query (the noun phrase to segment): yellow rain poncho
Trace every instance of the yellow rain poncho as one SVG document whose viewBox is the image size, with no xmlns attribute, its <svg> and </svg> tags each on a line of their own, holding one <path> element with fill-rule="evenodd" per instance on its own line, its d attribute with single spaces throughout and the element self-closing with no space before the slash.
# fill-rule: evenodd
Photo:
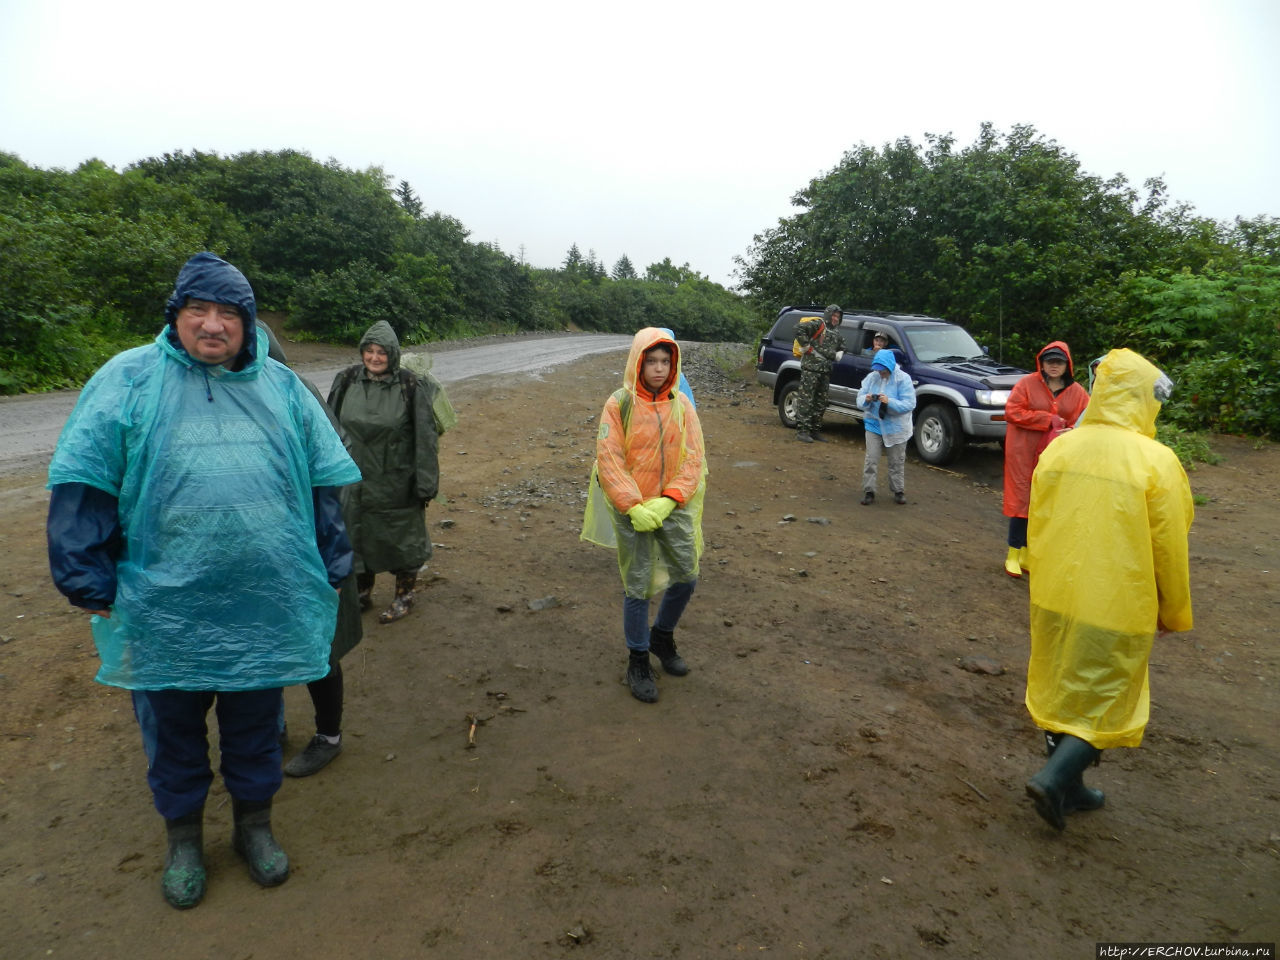
<svg viewBox="0 0 1280 960">
<path fill-rule="evenodd" d="M 1078 427 L 1054 440 L 1041 456 L 1033 476 L 1029 511 L 1031 647 L 1025 703 L 1038 727 L 1079 737 L 1099 749 L 1139 745 L 1149 716 L 1148 660 L 1157 629 L 1184 631 L 1192 628 L 1187 539 L 1194 512 L 1188 479 L 1173 451 L 1155 440 L 1155 419 L 1161 405 L 1154 391 L 1163 374 L 1138 354 L 1123 349 L 1111 351 L 1100 365 L 1091 401 Z"/>
<path fill-rule="evenodd" d="M 619 567 L 627 597 L 649 598 L 663 591 L 669 583 L 696 581 L 703 544 L 701 525 L 706 472 L 702 431 L 695 407 L 679 389 L 681 371 L 679 346 L 660 328 L 644 328 L 635 335 L 624 372 L 623 387 L 610 396 L 602 412 L 597 439 L 597 459 L 593 468 L 581 539 L 617 549 Z M 659 528 L 651 532 L 636 532 L 626 512 L 639 503 L 660 496 L 668 496 L 678 504 Z M 655 394 L 644 388 L 641 373 L 645 351 L 660 343 L 671 347 L 673 363 L 667 383 Z"/>
</svg>

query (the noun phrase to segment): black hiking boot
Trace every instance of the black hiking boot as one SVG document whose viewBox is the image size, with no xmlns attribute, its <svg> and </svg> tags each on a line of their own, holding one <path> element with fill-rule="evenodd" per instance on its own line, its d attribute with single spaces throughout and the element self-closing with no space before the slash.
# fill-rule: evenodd
<svg viewBox="0 0 1280 960">
<path fill-rule="evenodd" d="M 654 675 L 650 663 L 648 651 L 629 651 L 629 660 L 626 673 L 626 679 L 632 695 L 637 699 L 646 703 L 652 703 L 658 701 L 658 692 Z"/>
<path fill-rule="evenodd" d="M 664 630 L 655 626 L 651 627 L 649 638 L 650 651 L 658 657 L 664 671 L 668 674 L 675 676 L 685 676 L 690 672 L 690 668 L 676 650 L 673 631 Z"/>
</svg>

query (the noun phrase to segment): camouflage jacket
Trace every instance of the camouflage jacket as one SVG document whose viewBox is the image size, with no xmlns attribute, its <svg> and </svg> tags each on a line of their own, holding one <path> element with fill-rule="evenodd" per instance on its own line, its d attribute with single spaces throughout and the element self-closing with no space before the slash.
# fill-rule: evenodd
<svg viewBox="0 0 1280 960">
<path fill-rule="evenodd" d="M 837 329 L 828 328 L 822 318 L 812 318 L 800 322 L 796 328 L 796 339 L 804 350 L 801 360 L 801 370 L 815 370 L 821 372 L 829 372 L 835 362 L 837 352 L 845 349 L 844 339 Z"/>
</svg>

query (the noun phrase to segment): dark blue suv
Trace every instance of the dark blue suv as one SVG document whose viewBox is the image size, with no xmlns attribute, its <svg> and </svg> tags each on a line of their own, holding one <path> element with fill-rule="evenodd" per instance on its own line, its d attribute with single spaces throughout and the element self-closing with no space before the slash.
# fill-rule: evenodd
<svg viewBox="0 0 1280 960">
<path fill-rule="evenodd" d="M 913 439 L 919 459 L 938 466 L 953 461 L 963 451 L 966 441 L 1003 441 L 1005 430 L 1004 408 L 1012 387 L 1026 371 L 993 361 L 965 329 L 944 320 L 927 316 L 851 310 L 844 312 L 840 331 L 848 349 L 832 371 L 827 411 L 861 420 L 864 413 L 856 406 L 856 394 L 864 377 L 870 372 L 873 334 L 884 331 L 899 364 L 911 377 L 918 394 Z M 756 366 L 758 382 L 771 387 L 782 425 L 795 428 L 801 362 L 791 353 L 797 321 L 823 315 L 821 306 L 788 306 L 781 309 L 773 326 L 760 342 Z"/>
</svg>

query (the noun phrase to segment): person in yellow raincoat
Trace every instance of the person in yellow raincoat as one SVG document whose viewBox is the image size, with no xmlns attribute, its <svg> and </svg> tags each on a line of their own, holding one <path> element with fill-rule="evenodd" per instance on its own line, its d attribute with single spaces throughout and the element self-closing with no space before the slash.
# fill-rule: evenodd
<svg viewBox="0 0 1280 960">
<path fill-rule="evenodd" d="M 650 327 L 640 330 L 633 339 L 623 377 L 623 387 L 609 396 L 601 416 L 582 539 L 616 549 L 624 589 L 623 626 L 629 657 L 626 678 L 633 696 L 644 702 L 655 702 L 659 695 L 649 659 L 651 649 L 667 674 L 684 677 L 690 669 L 677 651 L 673 633 L 696 585 L 703 544 L 701 522 L 706 473 L 703 436 L 694 405 L 680 389 L 680 350 L 675 340 L 663 329 Z M 662 599 L 651 628 L 649 622 L 650 599 L 662 593 Z"/>
<path fill-rule="evenodd" d="M 1058 437 L 1042 454 L 1033 476 L 1029 512 L 1031 652 L 1025 701 L 1034 722 L 1046 732 L 1050 758 L 1025 786 L 1040 816 L 1061 831 L 1066 813 L 1101 808 L 1104 794 L 1084 786 L 1082 774 L 1105 748 L 1139 746 L 1149 715 L 1148 660 L 1155 637 L 1192 628 L 1187 536 L 1193 517 L 1193 502 L 1187 477 L 1174 452 L 1154 439 L 1156 415 L 1174 385 L 1157 367 L 1129 349 L 1111 350 L 1098 367 L 1093 394 L 1077 428 Z"/>
</svg>

